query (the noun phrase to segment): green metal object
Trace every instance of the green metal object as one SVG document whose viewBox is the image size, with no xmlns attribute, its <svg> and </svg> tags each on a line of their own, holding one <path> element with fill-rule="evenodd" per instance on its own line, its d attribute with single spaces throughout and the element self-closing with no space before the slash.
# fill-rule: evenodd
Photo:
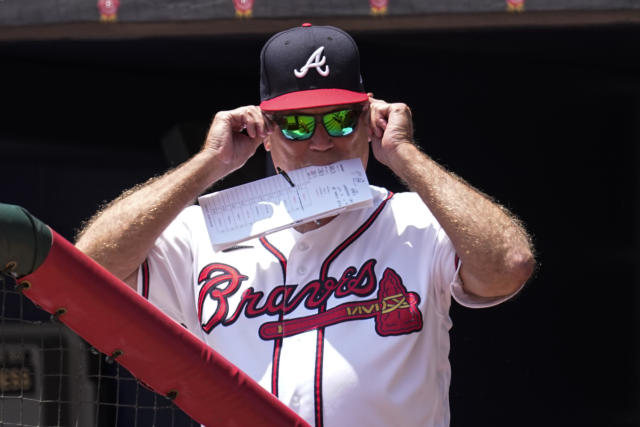
<svg viewBox="0 0 640 427">
<path fill-rule="evenodd" d="M 10 272 L 20 277 L 32 273 L 44 262 L 51 248 L 52 240 L 52 233 L 48 226 L 43 223 L 22 207 L 8 204 L 0 203 L 0 272 Z"/>
</svg>

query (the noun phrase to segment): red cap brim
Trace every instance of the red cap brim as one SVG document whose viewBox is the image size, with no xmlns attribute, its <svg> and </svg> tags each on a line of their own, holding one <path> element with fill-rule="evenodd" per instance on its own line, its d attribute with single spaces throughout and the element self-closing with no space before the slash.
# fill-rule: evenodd
<svg viewBox="0 0 640 427">
<path fill-rule="evenodd" d="M 305 109 L 337 105 L 352 104 L 364 102 L 369 98 L 366 93 L 352 91 L 341 89 L 314 89 L 312 90 L 300 91 L 289 93 L 261 102 L 260 107 L 263 111 L 279 111 Z"/>
</svg>

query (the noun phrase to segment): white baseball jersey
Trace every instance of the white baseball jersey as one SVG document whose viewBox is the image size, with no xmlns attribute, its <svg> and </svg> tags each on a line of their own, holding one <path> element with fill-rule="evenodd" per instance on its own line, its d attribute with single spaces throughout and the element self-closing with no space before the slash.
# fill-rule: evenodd
<svg viewBox="0 0 640 427">
<path fill-rule="evenodd" d="M 373 186 L 374 207 L 342 213 L 328 224 L 304 234 L 289 229 L 243 243 L 225 251 L 213 252 L 200 207 L 192 206 L 183 211 L 157 241 L 139 275 L 139 290 L 148 299 L 257 381 L 310 423 L 318 427 L 355 425 L 378 426 L 448 426 L 450 370 L 448 358 L 451 321 L 448 313 L 452 294 L 463 305 L 477 307 L 493 305 L 505 300 L 480 300 L 465 294 L 457 274 L 456 255 L 449 238 L 416 193 L 392 193 Z"/>
</svg>

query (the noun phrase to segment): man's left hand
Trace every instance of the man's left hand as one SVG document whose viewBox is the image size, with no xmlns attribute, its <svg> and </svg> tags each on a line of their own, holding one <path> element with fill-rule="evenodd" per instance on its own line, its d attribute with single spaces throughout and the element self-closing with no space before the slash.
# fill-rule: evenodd
<svg viewBox="0 0 640 427">
<path fill-rule="evenodd" d="M 393 170 L 394 168 L 394 162 L 398 157 L 399 152 L 405 144 L 413 147 L 413 127 L 411 110 L 405 103 L 388 103 L 382 100 L 375 99 L 370 93 L 369 99 L 370 103 L 369 110 L 370 119 L 369 134 L 371 141 L 371 145 L 374 155 L 377 160 Z"/>
</svg>

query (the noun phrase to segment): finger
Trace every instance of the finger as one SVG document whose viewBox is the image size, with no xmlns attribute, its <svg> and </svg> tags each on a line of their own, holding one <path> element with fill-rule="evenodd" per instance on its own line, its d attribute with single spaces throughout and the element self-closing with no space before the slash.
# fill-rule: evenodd
<svg viewBox="0 0 640 427">
<path fill-rule="evenodd" d="M 252 108 L 251 116 L 254 121 L 256 125 L 256 131 L 259 138 L 263 139 L 267 136 L 268 132 L 266 119 L 259 108 Z"/>
<path fill-rule="evenodd" d="M 376 101 L 371 103 L 371 112 L 370 116 L 371 124 L 371 128 L 372 132 L 376 137 L 381 138 L 387 125 L 388 116 L 389 112 L 389 104 L 382 101 Z"/>
<path fill-rule="evenodd" d="M 225 117 L 230 124 L 233 131 L 238 132 L 245 128 L 248 123 L 249 119 L 250 106 L 246 106 L 244 107 L 240 107 L 230 111 L 223 112 Z"/>
<path fill-rule="evenodd" d="M 381 100 L 376 98 L 375 97 L 373 92 L 368 92 L 367 94 L 370 101 L 371 102 L 385 102 Z"/>
<path fill-rule="evenodd" d="M 239 108 L 235 110 L 220 113 L 225 122 L 227 122 L 229 127 L 232 132 L 237 133 L 242 132 L 246 130 L 246 122 L 242 113 Z"/>
<path fill-rule="evenodd" d="M 369 131 L 371 135 L 380 138 L 382 135 L 381 131 L 378 126 L 377 121 L 377 116 L 374 115 L 371 119 L 370 122 Z"/>
<path fill-rule="evenodd" d="M 259 120 L 254 107 L 249 107 L 245 112 L 245 121 L 248 135 L 253 139 L 254 139 L 260 136 L 260 125 L 258 122 Z"/>
<path fill-rule="evenodd" d="M 251 111 L 249 108 L 245 108 L 241 113 L 242 117 L 242 128 L 245 129 L 243 133 L 247 135 L 249 138 L 254 139 L 256 136 L 256 129 L 255 122 L 251 115 Z"/>
<path fill-rule="evenodd" d="M 263 139 L 266 137 L 265 124 L 262 119 L 256 119 L 255 124 L 256 132 L 256 136 L 261 139 Z"/>
<path fill-rule="evenodd" d="M 380 99 L 374 97 L 373 93 L 369 92 L 368 94 L 369 98 L 369 102 L 373 105 L 374 105 L 383 106 L 381 107 L 391 105 L 384 100 Z"/>
<path fill-rule="evenodd" d="M 263 112 L 261 112 L 262 117 L 265 125 L 265 131 L 267 135 L 270 135 L 275 131 L 276 127 L 276 123 L 272 120 Z"/>
<path fill-rule="evenodd" d="M 270 127 L 268 118 L 266 117 L 258 107 L 250 107 L 246 112 L 246 120 L 247 128 L 252 127 L 256 132 L 250 136 L 253 138 L 264 139 L 272 131 Z"/>
<path fill-rule="evenodd" d="M 373 127 L 373 129 L 374 135 L 378 138 L 382 138 L 384 131 L 378 124 L 377 122 Z"/>
</svg>

